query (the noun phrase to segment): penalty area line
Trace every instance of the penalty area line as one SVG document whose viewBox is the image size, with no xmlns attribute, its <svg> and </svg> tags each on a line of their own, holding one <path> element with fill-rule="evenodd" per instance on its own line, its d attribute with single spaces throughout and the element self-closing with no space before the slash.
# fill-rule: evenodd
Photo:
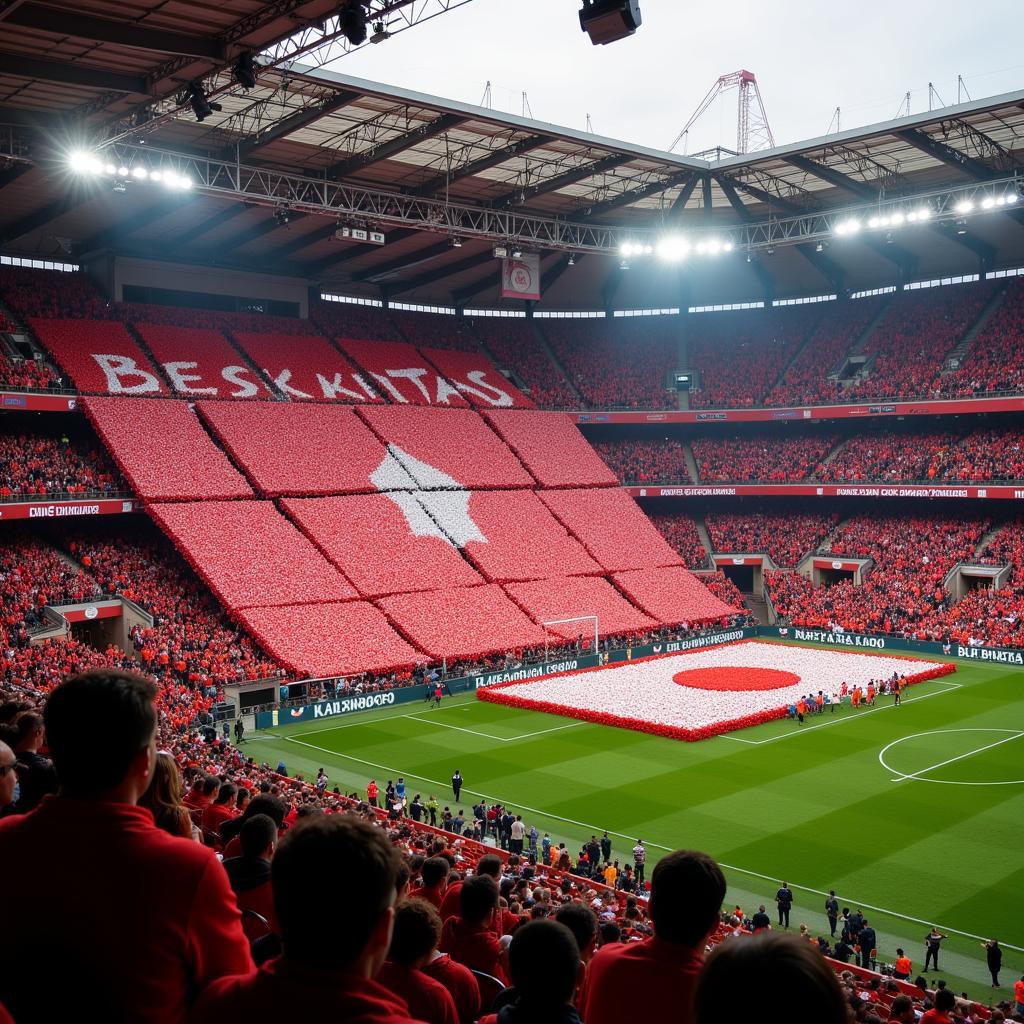
<svg viewBox="0 0 1024 1024">
<path fill-rule="evenodd" d="M 501 801 L 549 820 L 577 826 L 596 834 L 605 831 L 611 836 L 633 842 L 635 835 L 620 833 L 611 829 L 558 815 L 505 798 L 499 798 L 464 786 L 462 792 L 480 797 L 489 802 Z M 325 754 L 386 772 L 427 783 L 441 791 L 447 791 L 450 787 L 450 782 L 442 782 L 325 748 L 289 737 L 284 737 L 285 741 L 310 748 Z M 935 924 L 941 931 L 984 942 L 988 937 L 970 933 L 945 925 L 907 915 L 845 895 L 842 901 L 913 924 L 930 926 Z M 719 861 L 720 866 L 724 869 L 777 884 L 778 877 L 761 873 Z M 820 896 L 828 896 L 826 891 L 793 882 L 793 887 Z M 647 847 L 669 852 L 677 848 L 648 841 Z M 1001 942 L 1002 947 L 1024 953 L 1024 948 Z"/>
</svg>

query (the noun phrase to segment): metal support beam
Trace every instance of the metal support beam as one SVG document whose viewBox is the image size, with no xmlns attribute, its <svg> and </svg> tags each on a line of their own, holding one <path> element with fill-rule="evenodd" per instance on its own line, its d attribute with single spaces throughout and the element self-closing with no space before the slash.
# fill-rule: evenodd
<svg viewBox="0 0 1024 1024">
<path fill-rule="evenodd" d="M 918 261 L 916 256 L 896 243 L 889 243 L 882 239 L 865 236 L 861 240 L 878 255 L 889 261 L 899 268 L 903 282 L 910 280 L 914 274 Z"/>
<path fill-rule="evenodd" d="M 584 258 L 582 254 L 571 257 L 569 255 L 562 255 L 543 272 L 541 276 L 541 295 L 543 296 L 565 272 L 569 267 L 569 261 L 572 257 L 575 263 L 577 263 Z"/>
<path fill-rule="evenodd" d="M 589 223 L 598 217 L 604 214 L 632 204 L 649 195 L 665 192 L 680 182 L 690 177 L 692 172 L 683 172 L 664 179 L 655 180 L 637 188 L 627 191 L 607 200 L 592 205 L 584 209 L 584 222 Z"/>
<path fill-rule="evenodd" d="M 681 215 L 700 180 L 700 176 L 696 174 L 692 174 L 684 183 L 682 188 L 670 207 L 668 214 L 670 219 L 676 219 Z"/>
<path fill-rule="evenodd" d="M 121 74 L 70 62 L 66 63 L 8 53 L 0 53 L 0 73 L 16 77 L 144 96 L 150 95 L 151 85 L 144 75 Z"/>
<path fill-rule="evenodd" d="M 845 272 L 841 266 L 823 253 L 818 253 L 814 244 L 808 243 L 800 243 L 794 247 L 818 273 L 837 295 L 841 295 L 845 290 Z"/>
<path fill-rule="evenodd" d="M 702 206 L 703 222 L 705 226 L 710 226 L 713 209 L 712 184 L 712 179 L 710 174 L 705 174 L 701 176 L 702 198 Z"/>
<path fill-rule="evenodd" d="M 267 253 L 265 258 L 271 261 L 279 260 L 290 254 L 329 238 L 333 237 L 337 229 L 336 223 L 328 222 L 306 233 L 292 238 L 287 242 Z"/>
<path fill-rule="evenodd" d="M 242 214 L 251 208 L 243 203 L 232 203 L 210 218 L 204 219 L 178 236 L 169 244 L 172 251 L 185 247 L 203 235 L 219 227 Z"/>
<path fill-rule="evenodd" d="M 420 196 L 427 196 L 468 177 L 475 175 L 528 152 L 541 147 L 550 141 L 547 136 L 529 136 L 502 148 L 495 150 L 483 157 L 468 162 L 445 173 L 430 179 L 414 189 L 413 194 Z"/>
<path fill-rule="evenodd" d="M 338 252 L 304 266 L 304 272 L 306 276 L 314 277 L 334 267 L 351 261 L 372 253 L 380 252 L 381 247 L 375 244 L 363 243 L 355 245 L 346 242 Z M 419 232 L 411 229 L 401 228 L 386 233 L 387 246 L 414 236 Z"/>
<path fill-rule="evenodd" d="M 802 156 L 793 155 L 785 158 L 786 162 L 803 171 L 851 194 L 860 199 L 869 200 L 878 198 L 879 190 L 866 183 L 859 181 L 829 167 L 822 165 Z"/>
<path fill-rule="evenodd" d="M 76 253 L 83 255 L 107 248 L 118 241 L 126 238 L 152 223 L 179 210 L 188 202 L 187 198 L 179 194 L 155 202 L 148 207 L 131 215 L 123 221 L 109 227 L 97 233 L 76 246 Z"/>
<path fill-rule="evenodd" d="M 501 271 L 488 271 L 485 276 L 460 290 L 452 293 L 454 303 L 459 306 L 464 305 L 466 300 L 491 288 L 496 288 L 500 285 L 501 277 Z"/>
<path fill-rule="evenodd" d="M 494 263 L 495 259 L 490 249 L 482 252 L 436 268 L 416 277 L 397 284 L 396 292 L 407 292 L 448 278 L 457 276 L 471 270 Z"/>
<path fill-rule="evenodd" d="M 343 179 L 373 164 L 390 158 L 413 147 L 419 143 L 439 135 L 465 121 L 464 115 L 444 114 L 433 120 L 338 163 L 327 169 L 326 176 L 332 179 Z"/>
<path fill-rule="evenodd" d="M 624 269 L 621 263 L 615 263 L 610 272 L 606 278 L 601 290 L 602 300 L 602 308 L 607 311 L 612 311 L 616 293 L 621 285 L 625 275 L 628 271 Z"/>
<path fill-rule="evenodd" d="M 357 271 L 352 275 L 353 281 L 369 281 L 380 283 L 381 279 L 387 278 L 404 270 L 417 266 L 453 251 L 451 244 L 448 239 L 416 250 L 389 262 L 363 271 Z"/>
<path fill-rule="evenodd" d="M 12 242 L 43 227 L 81 205 L 96 194 L 87 188 L 81 188 L 69 192 L 62 197 L 0 230 L 0 243 Z"/>
<path fill-rule="evenodd" d="M 984 181 L 996 176 L 995 172 L 984 163 L 955 149 L 947 144 L 934 139 L 918 129 L 902 129 L 895 132 L 897 136 L 914 147 L 946 165 L 955 168 L 975 180 Z"/>
<path fill-rule="evenodd" d="M 216 39 L 168 31 L 132 21 L 115 21 L 78 12 L 66 6 L 59 11 L 30 1 L 21 5 L 4 19 L 6 24 L 37 30 L 61 37 L 70 37 L 114 44 L 146 51 L 180 55 L 206 60 L 221 61 L 226 59 L 225 46 Z"/>
<path fill-rule="evenodd" d="M 27 172 L 33 169 L 34 165 L 30 163 L 14 163 L 0 172 L 0 190 L 15 181 Z"/>
<path fill-rule="evenodd" d="M 976 255 L 983 270 L 991 269 L 994 265 L 996 253 L 995 247 L 967 230 L 962 234 L 958 233 L 954 225 L 945 225 L 932 223 L 928 225 L 936 234 L 945 239 L 959 244 Z"/>
<path fill-rule="evenodd" d="M 534 185 L 515 190 L 495 200 L 493 205 L 506 207 L 526 203 L 538 196 L 552 192 L 586 179 L 614 169 L 630 161 L 632 157 L 628 155 L 613 154 L 592 162 L 572 168 L 560 174 L 554 175 Z"/>
<path fill-rule="evenodd" d="M 225 154 L 225 159 L 235 155 L 239 161 L 243 161 L 255 151 L 280 139 L 284 138 L 347 105 L 359 96 L 357 92 L 345 90 L 338 93 L 327 102 L 295 112 L 255 136 L 243 140 L 229 153 Z"/>
<path fill-rule="evenodd" d="M 284 226 L 278 222 L 276 217 L 270 216 L 236 235 L 219 243 L 217 249 L 224 252 L 229 253 Z M 297 221 L 306 215 L 293 211 L 289 215 L 292 222 Z"/>
</svg>

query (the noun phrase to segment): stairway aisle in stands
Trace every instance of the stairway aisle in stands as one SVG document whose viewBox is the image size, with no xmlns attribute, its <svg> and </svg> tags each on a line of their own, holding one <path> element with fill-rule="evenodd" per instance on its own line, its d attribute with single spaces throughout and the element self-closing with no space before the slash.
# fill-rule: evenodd
<svg viewBox="0 0 1024 1024">
<path fill-rule="evenodd" d="M 946 354 L 943 365 L 948 366 L 956 359 L 962 366 L 964 357 L 976 338 L 1003 303 L 1006 297 L 1008 289 L 1005 280 L 980 313 L 977 319 L 961 340 L 951 351 Z"/>
<path fill-rule="evenodd" d="M 562 378 L 566 385 L 577 399 L 579 408 L 587 408 L 588 404 L 567 369 L 557 355 L 539 324 L 536 320 L 532 319 L 529 322 L 533 333 L 542 349 Z"/>
</svg>

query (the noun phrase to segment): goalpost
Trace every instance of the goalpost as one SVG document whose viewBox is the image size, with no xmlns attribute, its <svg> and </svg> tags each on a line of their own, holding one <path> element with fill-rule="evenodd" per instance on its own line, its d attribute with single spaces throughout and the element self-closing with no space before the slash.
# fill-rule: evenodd
<svg viewBox="0 0 1024 1024">
<path fill-rule="evenodd" d="M 593 623 L 593 644 L 592 653 L 597 654 L 599 650 L 599 620 L 597 615 L 585 615 L 562 619 L 545 621 L 541 623 L 545 630 L 545 661 L 548 661 L 549 645 L 549 638 L 552 633 L 557 637 L 558 641 L 563 643 L 570 639 L 549 628 L 553 626 L 566 625 L 574 623 Z M 578 635 L 583 636 L 582 629 Z"/>
</svg>

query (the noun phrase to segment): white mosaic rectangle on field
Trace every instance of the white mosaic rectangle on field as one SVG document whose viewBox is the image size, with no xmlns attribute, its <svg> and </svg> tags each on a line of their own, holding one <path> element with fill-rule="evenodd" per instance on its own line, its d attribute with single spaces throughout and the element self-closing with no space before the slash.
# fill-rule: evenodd
<svg viewBox="0 0 1024 1024">
<path fill-rule="evenodd" d="M 507 698 L 554 705 L 543 710 L 589 713 L 576 717 L 612 716 L 687 730 L 700 729 L 772 711 L 820 690 L 837 694 L 845 681 L 849 689 L 890 678 L 896 673 L 907 678 L 943 674 L 953 669 L 948 663 L 920 659 L 816 649 L 753 641 L 744 642 L 504 686 L 484 698 L 504 703 Z"/>
</svg>

